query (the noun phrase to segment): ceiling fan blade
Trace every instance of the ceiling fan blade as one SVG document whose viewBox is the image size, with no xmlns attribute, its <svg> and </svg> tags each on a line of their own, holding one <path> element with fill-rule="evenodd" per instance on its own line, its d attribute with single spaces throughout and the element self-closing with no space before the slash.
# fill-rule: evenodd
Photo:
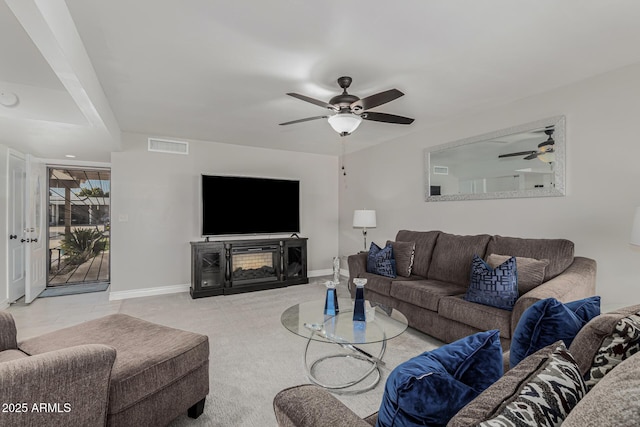
<svg viewBox="0 0 640 427">
<path fill-rule="evenodd" d="M 499 155 L 498 158 L 514 157 L 521 156 L 528 156 L 536 154 L 537 156 L 537 152 L 535 151 L 525 151 L 523 152 L 517 152 Z"/>
<path fill-rule="evenodd" d="M 531 160 L 536 159 L 540 154 L 544 154 L 541 152 L 535 152 L 531 154 L 525 157 L 524 156 L 524 160 Z"/>
<path fill-rule="evenodd" d="M 404 95 L 405 94 L 396 89 L 391 89 L 386 91 L 375 94 L 358 100 L 349 105 L 352 110 L 367 110 L 389 102 L 394 100 Z"/>
<path fill-rule="evenodd" d="M 338 108 L 326 102 L 322 101 L 303 95 L 295 93 L 287 93 L 287 95 L 291 96 L 298 99 L 314 104 L 324 108 L 326 108 L 337 111 L 339 109 Z"/>
<path fill-rule="evenodd" d="M 361 116 L 364 120 L 368 120 L 388 123 L 401 124 L 411 124 L 415 119 L 411 118 L 395 115 L 385 113 L 373 112 L 366 112 L 361 114 Z"/>
<path fill-rule="evenodd" d="M 317 116 L 313 117 L 310 117 L 296 120 L 282 123 L 278 124 L 280 125 L 287 125 L 304 122 L 313 120 L 322 119 L 328 118 L 328 116 Z"/>
</svg>

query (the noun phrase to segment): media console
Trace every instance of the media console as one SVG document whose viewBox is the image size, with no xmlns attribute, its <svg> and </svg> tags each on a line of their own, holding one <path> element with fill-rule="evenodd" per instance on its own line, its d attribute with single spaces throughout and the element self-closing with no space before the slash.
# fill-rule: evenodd
<svg viewBox="0 0 640 427">
<path fill-rule="evenodd" d="M 308 283 L 307 270 L 307 238 L 293 238 L 191 242 L 191 284 L 190 293 L 193 298 L 277 288 L 292 285 Z"/>
</svg>

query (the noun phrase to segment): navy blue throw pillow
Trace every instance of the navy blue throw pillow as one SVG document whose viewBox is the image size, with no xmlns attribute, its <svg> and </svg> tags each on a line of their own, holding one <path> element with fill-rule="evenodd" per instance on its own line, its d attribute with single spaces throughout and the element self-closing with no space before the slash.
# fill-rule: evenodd
<svg viewBox="0 0 640 427">
<path fill-rule="evenodd" d="M 516 257 L 512 257 L 494 269 L 489 266 L 484 260 L 477 255 L 473 256 L 471 271 L 470 285 L 464 299 L 468 301 L 495 307 L 506 310 L 512 310 L 514 305 L 518 298 Z"/>
<path fill-rule="evenodd" d="M 378 414 L 377 427 L 439 426 L 443 426 L 463 407 L 501 377 L 503 373 L 502 354 L 498 329 L 474 334 L 434 350 L 426 352 L 403 363 L 395 368 L 387 379 L 380 409 Z"/>
<path fill-rule="evenodd" d="M 372 242 L 370 248 L 367 259 L 367 272 L 393 278 L 397 277 L 396 270 L 396 262 L 393 256 L 393 248 L 391 244 L 387 244 L 384 248 L 380 248 L 379 246 Z"/>
<path fill-rule="evenodd" d="M 573 340 L 582 327 L 592 319 L 600 314 L 600 296 L 594 296 L 564 304 L 554 298 L 540 300 L 525 310 L 518 322 L 513 334 L 510 351 L 510 367 L 512 368 L 529 355 L 559 340 L 563 340 L 568 349 Z"/>
<path fill-rule="evenodd" d="M 371 242 L 369 251 L 367 256 L 367 260 L 366 271 L 370 273 L 374 272 L 375 266 L 376 254 L 380 252 L 382 249 L 375 242 Z"/>
</svg>

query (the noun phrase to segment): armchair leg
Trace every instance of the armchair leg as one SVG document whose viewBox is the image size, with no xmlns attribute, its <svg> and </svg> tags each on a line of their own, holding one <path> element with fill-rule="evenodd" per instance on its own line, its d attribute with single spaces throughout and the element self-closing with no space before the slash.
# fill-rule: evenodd
<svg viewBox="0 0 640 427">
<path fill-rule="evenodd" d="M 199 417 L 203 412 L 204 410 L 205 402 L 206 398 L 204 398 L 192 406 L 188 409 L 188 417 L 195 419 Z"/>
</svg>

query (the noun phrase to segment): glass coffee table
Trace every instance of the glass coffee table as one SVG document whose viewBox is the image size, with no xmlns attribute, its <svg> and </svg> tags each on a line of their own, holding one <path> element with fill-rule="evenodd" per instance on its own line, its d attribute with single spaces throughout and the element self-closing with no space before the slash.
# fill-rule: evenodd
<svg viewBox="0 0 640 427">
<path fill-rule="evenodd" d="M 324 300 L 305 302 L 290 307 L 283 312 L 281 319 L 283 326 L 293 333 L 307 339 L 303 360 L 308 379 L 318 385 L 336 392 L 349 393 L 357 393 L 369 390 L 375 387 L 381 378 L 380 367 L 384 365 L 383 358 L 388 340 L 398 336 L 406 330 L 408 323 L 406 317 L 398 310 L 375 304 L 371 307 L 366 303 L 366 321 L 353 321 L 353 301 L 349 299 L 338 299 L 339 313 L 334 316 L 324 315 Z M 354 378 L 344 379 L 335 384 L 319 379 L 316 373 L 323 363 L 337 358 L 349 358 L 360 364 L 364 364 L 363 369 L 354 369 Z M 340 352 L 323 355 L 314 359 L 309 354 L 310 345 L 317 342 L 334 344 Z M 380 344 L 380 350 L 374 354 L 369 348 L 371 344 Z M 370 377 L 369 383 L 354 390 L 350 389 Z"/>
</svg>

